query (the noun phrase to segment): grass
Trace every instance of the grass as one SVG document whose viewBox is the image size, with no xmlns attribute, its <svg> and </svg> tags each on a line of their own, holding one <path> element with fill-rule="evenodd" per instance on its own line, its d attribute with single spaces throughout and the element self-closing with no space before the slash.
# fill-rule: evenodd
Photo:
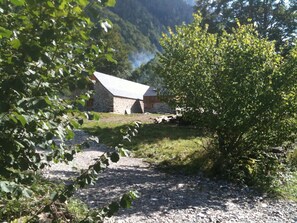
<svg viewBox="0 0 297 223">
<path fill-rule="evenodd" d="M 123 143 L 121 132 L 131 125 L 132 121 L 141 121 L 143 124 L 138 133 L 137 136 L 133 137 L 131 142 L 127 143 L 124 143 L 126 148 L 133 152 L 133 155 L 137 157 L 145 158 L 145 161 L 164 169 L 174 171 L 178 170 L 189 173 L 197 171 L 200 164 L 201 159 L 205 153 L 205 149 L 204 148 L 208 141 L 208 138 L 204 136 L 199 129 L 189 126 L 179 126 L 175 124 L 154 124 L 153 119 L 158 116 L 153 114 L 147 115 L 144 114 L 122 115 L 99 113 L 100 119 L 99 121 L 86 121 L 83 127 L 86 130 L 99 137 L 99 140 L 103 143 L 109 146 L 114 146 Z M 201 165 L 206 163 L 201 162 Z"/>
<path fill-rule="evenodd" d="M 281 184 L 279 186 L 278 184 L 277 191 L 281 196 L 287 199 L 292 200 L 297 202 L 297 171 L 293 171 L 295 172 L 291 172 L 287 174 L 286 174 L 285 178 Z"/>
</svg>

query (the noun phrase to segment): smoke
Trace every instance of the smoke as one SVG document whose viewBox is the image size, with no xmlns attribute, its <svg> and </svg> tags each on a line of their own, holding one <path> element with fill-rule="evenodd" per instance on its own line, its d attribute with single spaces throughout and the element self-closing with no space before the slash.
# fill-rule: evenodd
<svg viewBox="0 0 297 223">
<path fill-rule="evenodd" d="M 194 6 L 195 4 L 195 0 L 184 0 L 184 2 L 191 6 Z"/>
<path fill-rule="evenodd" d="M 151 52 L 139 52 L 134 54 L 129 57 L 130 61 L 131 61 L 133 70 L 139 67 L 143 64 L 145 64 L 151 60 L 155 57 L 155 54 Z"/>
</svg>

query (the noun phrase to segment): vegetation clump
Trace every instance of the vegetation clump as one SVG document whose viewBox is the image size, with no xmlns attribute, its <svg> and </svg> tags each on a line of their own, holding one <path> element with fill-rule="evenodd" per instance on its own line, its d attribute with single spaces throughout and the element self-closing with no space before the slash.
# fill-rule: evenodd
<svg viewBox="0 0 297 223">
<path fill-rule="evenodd" d="M 269 188 L 276 176 L 283 167 L 287 151 L 292 150 L 296 139 L 296 113 L 297 99 L 296 95 L 297 79 L 296 67 L 297 55 L 297 47 L 295 46 L 286 57 L 282 56 L 282 52 L 276 51 L 274 43 L 260 37 L 252 25 L 243 25 L 237 24 L 237 28 L 228 33 L 224 31 L 222 35 L 208 33 L 207 26 L 201 27 L 201 19 L 200 15 L 195 15 L 194 23 L 182 26 L 176 28 L 176 33 L 172 32 L 168 35 L 164 35 L 160 42 L 164 50 L 160 57 L 160 64 L 158 72 L 162 77 L 165 85 L 165 94 L 168 101 L 172 106 L 182 108 L 186 118 L 196 125 L 207 130 L 214 140 L 210 147 L 213 161 L 212 171 L 221 176 L 251 185 Z"/>
<path fill-rule="evenodd" d="M 99 58 L 104 57 L 108 60 L 112 60 L 111 53 L 107 50 L 104 41 L 93 33 L 104 32 L 110 28 L 110 24 L 98 14 L 93 14 L 91 9 L 115 5 L 115 0 L 92 1 L 82 0 L 51 0 L 47 1 L 31 0 L 0 0 L 0 145 L 0 221 L 40 222 L 42 217 L 47 216 L 48 220 L 57 221 L 61 219 L 67 221 L 73 218 L 67 209 L 67 200 L 74 195 L 75 191 L 88 185 L 95 183 L 99 173 L 105 169 L 112 162 L 117 162 L 122 148 L 116 149 L 101 156 L 79 176 L 69 184 L 55 187 L 48 186 L 48 182 L 39 180 L 38 173 L 51 162 L 66 162 L 71 161 L 76 153 L 81 151 L 87 143 L 82 142 L 73 147 L 65 142 L 74 138 L 74 129 L 79 128 L 83 121 L 80 117 L 73 116 L 75 109 L 79 106 L 84 106 L 92 93 L 86 90 L 90 82 L 90 77 L 93 73 L 94 63 Z M 89 211 L 83 222 L 100 222 L 105 216 L 110 216 L 121 207 L 129 207 L 136 194 L 129 192 L 123 196 L 121 200 L 113 202 L 102 208 Z M 84 92 L 81 96 L 74 93 L 78 91 Z M 91 117 L 88 113 L 84 113 L 87 117 Z"/>
</svg>

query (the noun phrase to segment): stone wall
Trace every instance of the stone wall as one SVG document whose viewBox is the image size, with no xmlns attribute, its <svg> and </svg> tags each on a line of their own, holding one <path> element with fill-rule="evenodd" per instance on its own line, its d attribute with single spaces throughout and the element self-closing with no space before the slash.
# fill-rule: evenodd
<svg viewBox="0 0 297 223">
<path fill-rule="evenodd" d="M 144 111 L 144 105 L 142 100 L 131 99 L 127 98 L 113 96 L 100 82 L 96 82 L 94 86 L 94 90 L 93 103 L 92 109 L 95 111 L 102 112 L 113 112 L 121 114 L 130 113 L 143 113 Z"/>
<path fill-rule="evenodd" d="M 120 97 L 114 97 L 113 107 L 115 113 L 123 114 L 128 113 L 128 114 L 133 113 L 142 113 L 144 112 L 144 108 L 143 101 L 141 100 L 132 99 Z"/>
<path fill-rule="evenodd" d="M 113 112 L 114 108 L 113 107 L 113 96 L 101 83 L 97 81 L 94 86 L 94 90 L 93 103 L 93 109 L 94 111 L 103 112 Z"/>
</svg>

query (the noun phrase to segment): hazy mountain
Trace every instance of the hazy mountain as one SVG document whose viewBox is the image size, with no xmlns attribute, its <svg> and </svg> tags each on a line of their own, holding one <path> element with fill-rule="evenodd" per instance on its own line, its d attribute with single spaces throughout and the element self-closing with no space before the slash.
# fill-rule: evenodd
<svg viewBox="0 0 297 223">
<path fill-rule="evenodd" d="M 192 21 L 193 8 L 189 3 L 193 1 L 171 0 L 117 0 L 116 6 L 109 9 L 108 16 L 115 26 L 118 26 L 125 43 L 127 44 L 130 52 L 129 57 L 132 62 L 134 68 L 139 66 L 142 64 L 147 62 L 153 58 L 156 51 L 160 51 L 159 39 L 162 33 L 167 31 L 169 27 L 174 28 L 175 25 L 179 25 L 183 23 L 188 23 Z"/>
<path fill-rule="evenodd" d="M 95 64 L 96 70 L 119 77 L 133 79 L 140 82 L 149 82 L 154 79 L 149 77 L 153 71 L 146 72 L 146 77 L 142 78 L 138 73 L 132 73 L 135 69 L 145 64 L 154 58 L 156 53 L 162 50 L 159 41 L 162 34 L 168 32 L 168 27 L 174 30 L 174 27 L 183 23 L 190 23 L 192 20 L 193 7 L 183 0 L 117 0 L 115 7 L 107 8 L 90 8 L 88 12 L 93 21 L 98 22 L 98 18 L 108 18 L 113 24 L 113 28 L 107 33 L 104 32 L 94 33 L 93 36 L 105 39 L 109 47 L 112 47 L 111 51 L 114 52 L 113 58 L 117 61 L 117 64 L 103 57 L 98 59 Z M 150 69 L 155 66 L 147 66 Z M 147 69 L 145 66 L 142 70 Z"/>
</svg>

